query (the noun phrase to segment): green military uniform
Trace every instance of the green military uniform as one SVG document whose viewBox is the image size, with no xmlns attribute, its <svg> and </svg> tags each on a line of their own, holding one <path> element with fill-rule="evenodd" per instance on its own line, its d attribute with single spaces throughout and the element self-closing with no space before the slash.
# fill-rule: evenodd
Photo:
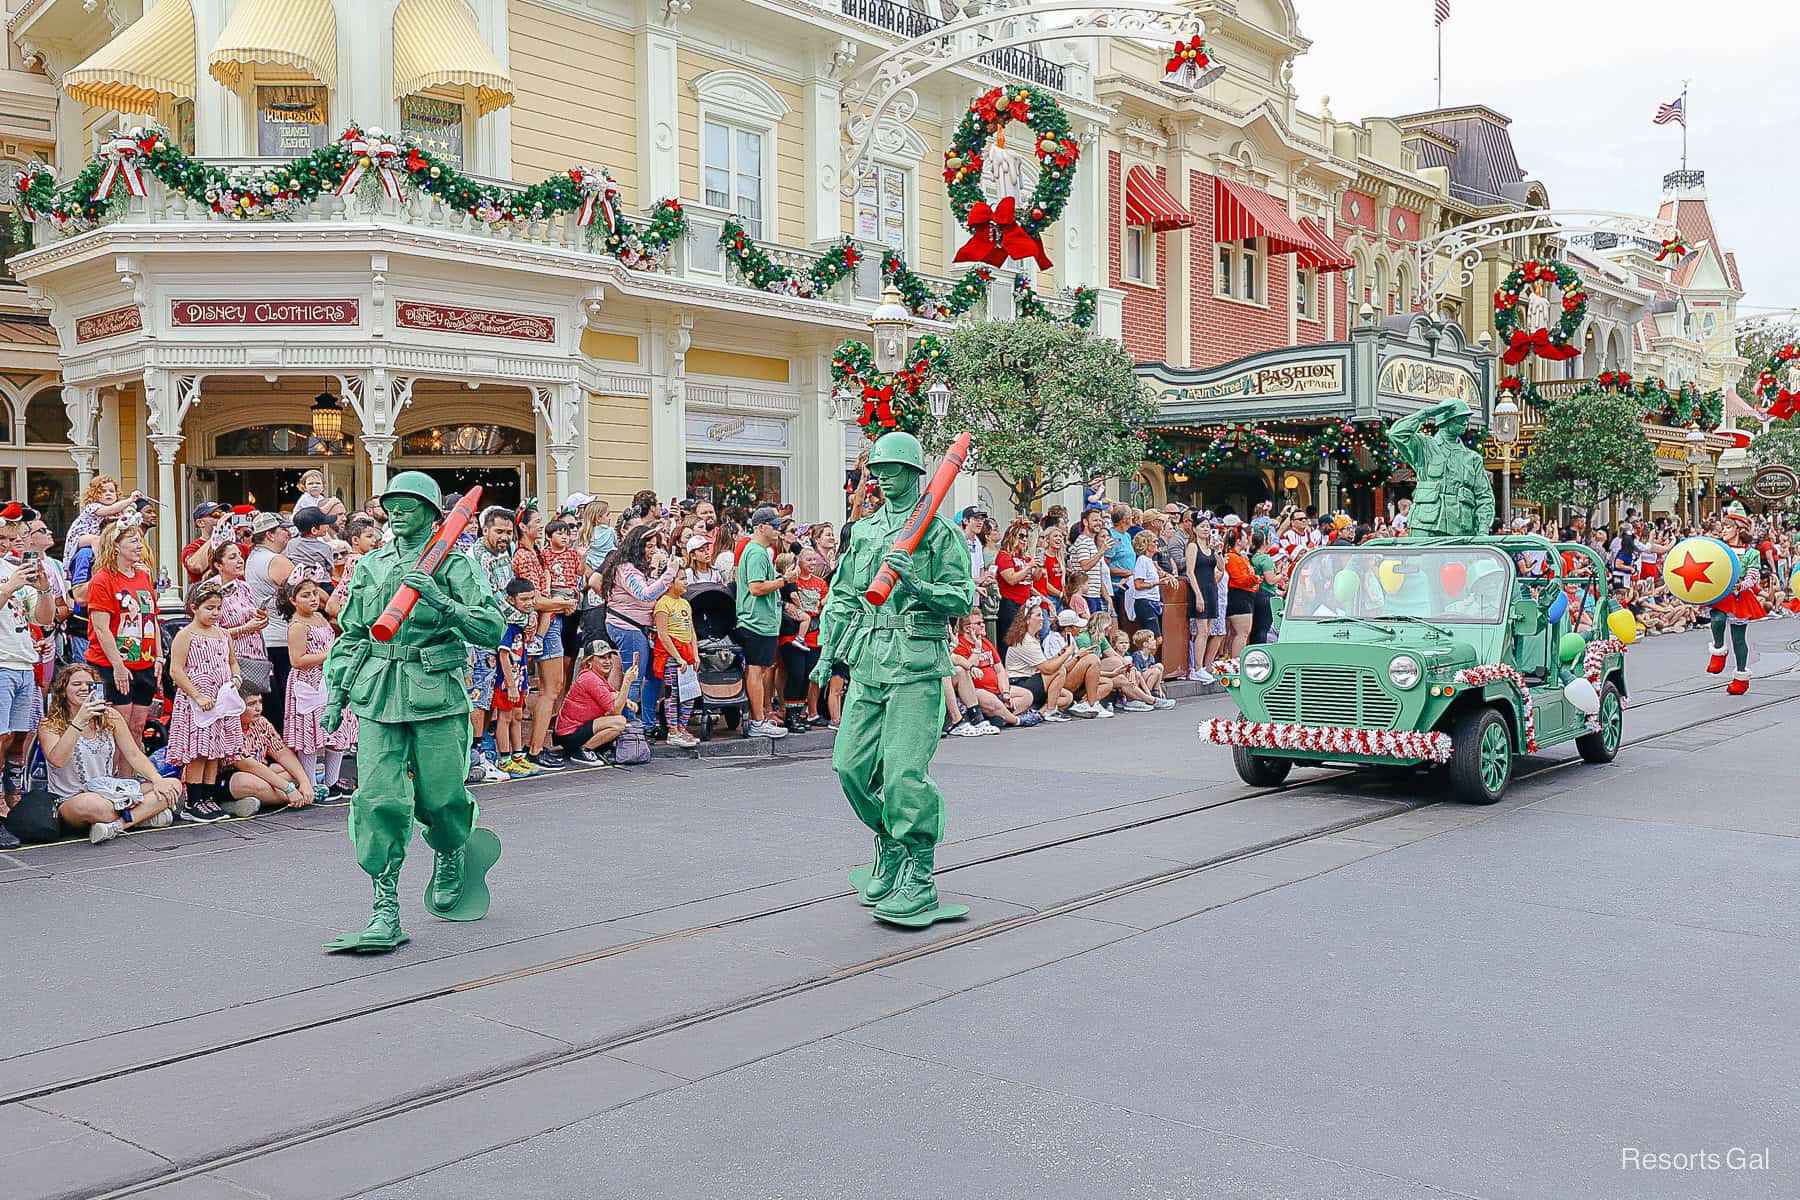
<svg viewBox="0 0 1800 1200">
<path fill-rule="evenodd" d="M 1495 517 L 1494 501 L 1482 454 L 1462 444 L 1460 436 L 1472 415 L 1468 405 L 1459 400 L 1449 400 L 1429 407 L 1393 422 L 1386 432 L 1399 457 L 1415 470 L 1416 479 L 1408 532 L 1419 537 L 1487 535 Z M 1437 426 L 1437 434 L 1427 437 L 1421 428 L 1430 422 Z"/>
<path fill-rule="evenodd" d="M 375 915 L 364 934 L 349 934 L 327 945 L 327 950 L 386 950 L 407 940 L 399 930 L 396 884 L 416 820 L 438 858 L 425 903 L 432 912 L 449 919 L 476 919 L 486 912 L 485 870 L 498 855 L 498 838 L 474 827 L 477 807 L 465 784 L 471 738 L 470 705 L 462 680 L 468 645 L 495 648 L 505 630 L 494 591 L 469 557 L 452 551 L 430 578 L 437 591 L 424 593 L 391 642 L 375 642 L 370 629 L 407 576 L 414 572 L 431 524 L 409 515 L 408 519 L 423 527 L 423 537 L 402 535 L 358 560 L 340 622 L 342 633 L 328 653 L 325 674 L 331 718 L 346 704 L 360 718 L 357 751 L 358 782 L 350 813 L 350 830 L 359 864 L 375 881 Z M 437 483 L 418 471 L 397 475 L 382 500 L 405 498 L 428 504 L 437 518 L 443 514 Z"/>
<path fill-rule="evenodd" d="M 944 720 L 943 680 L 951 674 L 948 623 L 971 612 L 975 601 L 967 542 L 943 516 L 934 516 L 911 559 L 891 555 L 892 544 L 909 519 L 924 471 L 920 446 L 911 435 L 895 431 L 880 438 L 870 458 L 870 467 L 894 482 L 882 482 L 888 505 L 853 525 L 822 610 L 820 675 L 835 661 L 848 665 L 850 677 L 832 761 L 852 810 L 876 835 L 876 862 L 860 894 L 880 918 L 923 924 L 925 915 L 940 912 L 933 877 L 935 847 L 945 827 L 941 793 L 927 772 Z M 885 560 L 903 564 L 902 579 L 883 606 L 873 606 L 863 596 Z"/>
</svg>

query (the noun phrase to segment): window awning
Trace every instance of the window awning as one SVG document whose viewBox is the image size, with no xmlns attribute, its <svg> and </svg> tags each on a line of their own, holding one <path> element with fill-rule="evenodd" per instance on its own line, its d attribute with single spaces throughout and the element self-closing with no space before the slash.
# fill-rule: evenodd
<svg viewBox="0 0 1800 1200">
<path fill-rule="evenodd" d="M 473 15 L 463 0 L 402 0 L 394 16 L 394 85 L 397 100 L 445 84 L 474 86 L 477 90 L 479 114 L 483 115 L 514 102 L 513 84 L 482 38 Z"/>
<path fill-rule="evenodd" d="M 334 87 L 337 62 L 337 37 L 332 0 L 240 0 L 208 57 L 210 75 L 228 87 L 235 87 L 245 67 L 257 64 L 275 64 L 299 71 L 321 86 Z"/>
<path fill-rule="evenodd" d="M 1301 267 L 1312 268 L 1322 273 L 1350 270 L 1355 266 L 1354 260 L 1332 242 L 1315 222 L 1303 217 L 1298 223 L 1302 231 L 1313 243 L 1313 249 L 1298 252 L 1298 262 Z"/>
<path fill-rule="evenodd" d="M 194 19 L 189 0 L 162 0 L 81 64 L 64 73 L 62 87 L 70 97 L 88 106 L 126 113 L 156 114 L 163 98 L 193 101 L 196 90 L 196 45 Z"/>
<path fill-rule="evenodd" d="M 1288 215 L 1282 200 L 1251 186 L 1231 183 L 1215 176 L 1215 242 L 1234 242 L 1250 238 L 1264 238 L 1271 255 L 1318 253 L 1306 232 Z"/>
<path fill-rule="evenodd" d="M 1146 226 L 1157 232 L 1190 226 L 1194 218 L 1159 181 L 1149 169 L 1141 165 L 1133 165 L 1127 173 L 1125 191 L 1125 219 L 1128 226 Z"/>
</svg>

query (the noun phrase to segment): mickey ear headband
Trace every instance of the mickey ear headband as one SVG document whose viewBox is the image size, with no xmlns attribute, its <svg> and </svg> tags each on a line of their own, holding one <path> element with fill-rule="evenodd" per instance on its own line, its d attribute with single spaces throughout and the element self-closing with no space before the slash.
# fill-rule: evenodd
<svg viewBox="0 0 1800 1200">
<path fill-rule="evenodd" d="M 135 509 L 127 509 L 115 519 L 121 530 L 136 528 L 144 524 L 143 511 Z"/>
</svg>

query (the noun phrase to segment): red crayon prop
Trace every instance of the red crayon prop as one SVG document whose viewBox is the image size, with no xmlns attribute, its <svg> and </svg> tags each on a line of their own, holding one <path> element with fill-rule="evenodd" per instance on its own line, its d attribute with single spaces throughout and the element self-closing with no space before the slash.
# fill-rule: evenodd
<svg viewBox="0 0 1800 1200">
<path fill-rule="evenodd" d="M 429 575 L 434 573 L 474 517 L 478 509 L 482 489 L 478 484 L 469 490 L 442 521 L 437 531 L 424 549 L 415 568 Z M 385 643 L 391 642 L 403 622 L 420 598 L 420 593 L 412 587 L 403 585 L 396 592 L 371 629 L 374 640 Z"/>
<path fill-rule="evenodd" d="M 924 490 L 907 523 L 899 533 L 892 548 L 910 553 L 917 549 L 929 524 L 949 492 L 972 447 L 972 434 L 965 432 L 956 438 Z M 899 580 L 896 571 L 884 564 L 865 593 L 866 601 L 877 606 L 884 604 Z"/>
</svg>

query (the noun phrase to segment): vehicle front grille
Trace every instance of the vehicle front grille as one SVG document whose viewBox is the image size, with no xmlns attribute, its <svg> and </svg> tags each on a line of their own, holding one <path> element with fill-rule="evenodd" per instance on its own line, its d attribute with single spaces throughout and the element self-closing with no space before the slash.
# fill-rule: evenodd
<svg viewBox="0 0 1800 1200">
<path fill-rule="evenodd" d="M 1285 667 L 1272 687 L 1263 696 L 1270 718 L 1281 723 L 1374 729 L 1392 729 L 1399 714 L 1400 703 L 1382 688 L 1375 670 L 1359 667 L 1306 664 Z"/>
</svg>

